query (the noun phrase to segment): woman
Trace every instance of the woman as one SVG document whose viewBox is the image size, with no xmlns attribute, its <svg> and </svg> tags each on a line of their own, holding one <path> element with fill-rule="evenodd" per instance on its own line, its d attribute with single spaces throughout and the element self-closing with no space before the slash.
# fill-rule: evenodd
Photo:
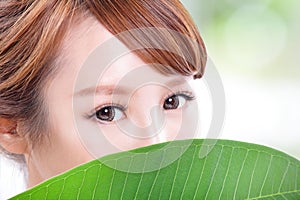
<svg viewBox="0 0 300 200">
<path fill-rule="evenodd" d="M 202 78 L 206 61 L 206 51 L 202 40 L 195 26 L 187 12 L 178 0 L 130 1 L 108 0 L 73 0 L 33 1 L 5 0 L 0 3 L 0 114 L 0 144 L 3 153 L 26 163 L 28 171 L 28 188 L 80 164 L 84 163 L 109 152 L 105 143 L 109 142 L 118 149 L 124 150 L 169 140 L 176 139 L 184 116 L 193 111 L 189 105 L 194 101 L 195 94 L 185 83 L 190 79 Z M 123 44 L 129 53 L 117 57 L 113 56 L 107 62 L 103 61 L 111 56 L 112 52 L 117 51 Z M 86 68 L 93 55 L 97 55 L 92 68 Z M 96 137 L 97 130 L 104 134 L 106 142 Z M 117 42 L 119 46 L 106 47 L 106 44 L 116 44 L 112 40 Z M 147 81 L 135 81 L 142 77 L 148 77 Z M 175 36 L 172 31 L 176 32 L 180 35 Z M 151 79 L 157 80 L 151 85 Z M 100 71 L 96 72 L 98 66 Z"/>
</svg>

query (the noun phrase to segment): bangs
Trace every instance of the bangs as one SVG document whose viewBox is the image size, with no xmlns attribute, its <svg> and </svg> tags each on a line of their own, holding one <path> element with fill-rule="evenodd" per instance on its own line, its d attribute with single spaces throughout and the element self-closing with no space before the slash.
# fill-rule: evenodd
<svg viewBox="0 0 300 200">
<path fill-rule="evenodd" d="M 203 75 L 207 58 L 205 46 L 197 29 L 190 16 L 180 2 L 176 0 L 131 1 L 133 0 L 126 1 L 113 0 L 109 1 L 88 1 L 88 6 L 90 11 L 106 29 L 116 36 L 123 43 L 130 49 L 134 49 L 136 54 L 146 63 L 153 64 L 154 68 L 161 73 L 166 74 L 178 74 L 186 76 L 194 76 L 194 78 L 201 78 Z"/>
</svg>

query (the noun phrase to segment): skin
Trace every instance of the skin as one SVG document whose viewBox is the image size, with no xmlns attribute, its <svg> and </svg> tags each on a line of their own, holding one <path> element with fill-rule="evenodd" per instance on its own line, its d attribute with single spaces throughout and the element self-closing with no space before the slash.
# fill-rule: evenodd
<svg viewBox="0 0 300 200">
<path fill-rule="evenodd" d="M 165 76 L 154 70 L 150 65 L 145 63 L 132 52 L 117 59 L 106 69 L 95 85 L 90 79 L 94 74 L 94 70 L 88 70 L 84 75 L 85 79 L 81 82 L 77 77 L 82 76 L 82 65 L 96 47 L 114 36 L 93 18 L 89 18 L 78 25 L 72 27 L 63 43 L 59 62 L 59 70 L 53 79 L 49 80 L 44 95 L 45 102 L 49 112 L 49 121 L 51 129 L 48 139 L 43 143 L 30 148 L 30 142 L 26 143 L 26 148 L 22 152 L 25 156 L 29 172 L 28 187 L 31 187 L 43 181 L 78 165 L 87 162 L 105 154 L 123 150 L 131 149 L 160 142 L 183 138 L 179 134 L 183 120 L 183 114 L 189 115 L 193 110 L 191 105 L 194 100 L 193 91 L 186 85 L 190 78 L 179 75 Z M 123 78 L 129 74 L 135 77 L 142 76 L 134 71 L 142 68 L 147 75 L 158 79 L 160 84 L 135 85 L 135 81 L 127 81 Z M 109 121 L 102 120 L 100 113 L 105 114 L 105 108 L 114 110 L 115 117 Z M 129 134 L 124 131 L 129 123 L 146 134 L 141 137 L 138 132 Z M 178 101 L 178 105 L 172 109 L 164 109 L 167 101 Z M 127 88 L 120 92 L 113 93 L 115 88 Z M 163 123 L 153 119 L 163 115 Z M 125 108 L 109 107 L 112 103 Z M 150 115 L 153 108 L 157 110 L 156 114 Z M 156 134 L 150 132 L 154 129 L 160 131 Z M 98 87 L 97 92 L 93 93 L 95 87 Z"/>
</svg>

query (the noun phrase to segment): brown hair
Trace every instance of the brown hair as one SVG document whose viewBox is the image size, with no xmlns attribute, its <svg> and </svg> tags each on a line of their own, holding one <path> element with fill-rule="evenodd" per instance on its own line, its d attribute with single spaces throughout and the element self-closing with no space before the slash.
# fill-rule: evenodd
<svg viewBox="0 0 300 200">
<path fill-rule="evenodd" d="M 47 124 L 47 110 L 43 104 L 42 89 L 53 73 L 60 46 L 69 27 L 76 18 L 83 20 L 83 14 L 89 13 L 98 19 L 100 23 L 114 35 L 130 30 L 146 27 L 154 27 L 170 29 L 182 33 L 196 42 L 196 46 L 186 41 L 171 40 L 167 38 L 153 38 L 162 40 L 169 47 L 183 48 L 187 50 L 194 63 L 188 63 L 186 59 L 167 51 L 156 49 L 144 49 L 135 52 L 144 62 L 152 62 L 162 64 L 156 69 L 165 74 L 178 73 L 187 76 L 192 76 L 199 79 L 203 74 L 206 62 L 206 51 L 202 40 L 194 24 L 186 10 L 178 0 L 123 0 L 60 0 L 42 1 L 30 0 L 1 0 L 0 5 L 0 117 L 15 120 L 23 124 L 26 129 L 26 133 L 30 133 L 29 139 L 34 143 L 42 138 L 40 134 L 41 127 L 45 128 Z M 134 37 L 129 40 L 124 38 L 119 39 L 128 46 L 139 39 Z"/>
</svg>

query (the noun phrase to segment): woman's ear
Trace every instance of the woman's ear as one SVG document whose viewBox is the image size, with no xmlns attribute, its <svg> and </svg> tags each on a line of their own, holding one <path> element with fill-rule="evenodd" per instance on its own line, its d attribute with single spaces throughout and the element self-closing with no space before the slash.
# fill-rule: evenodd
<svg viewBox="0 0 300 200">
<path fill-rule="evenodd" d="M 7 151 L 11 153 L 18 154 L 24 154 L 28 153 L 27 151 L 28 147 L 28 143 L 25 137 L 24 137 L 18 133 L 18 125 L 16 121 L 9 119 L 4 118 L 0 118 L 0 145 Z"/>
</svg>

